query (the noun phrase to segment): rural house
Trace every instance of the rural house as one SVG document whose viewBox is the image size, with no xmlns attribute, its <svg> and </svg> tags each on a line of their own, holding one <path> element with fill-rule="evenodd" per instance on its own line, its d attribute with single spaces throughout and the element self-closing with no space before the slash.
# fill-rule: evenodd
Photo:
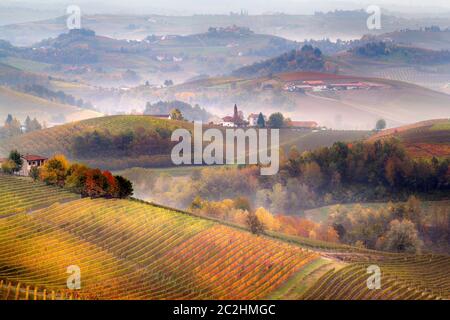
<svg viewBox="0 0 450 320">
<path fill-rule="evenodd" d="M 23 161 L 23 165 L 21 170 L 20 170 L 18 174 L 24 176 L 28 176 L 32 167 L 36 167 L 38 168 L 42 166 L 48 158 L 44 158 L 46 157 L 35 155 L 25 155 L 23 156 L 22 157 Z"/>
</svg>

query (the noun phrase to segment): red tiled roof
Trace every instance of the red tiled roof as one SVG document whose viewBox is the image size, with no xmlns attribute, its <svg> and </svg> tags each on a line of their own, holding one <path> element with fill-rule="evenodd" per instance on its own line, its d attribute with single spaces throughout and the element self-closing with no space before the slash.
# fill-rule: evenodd
<svg viewBox="0 0 450 320">
<path fill-rule="evenodd" d="M 47 160 L 47 158 L 42 156 L 34 155 L 24 155 L 26 156 L 22 156 L 22 158 L 28 161 L 32 161 Z"/>
<path fill-rule="evenodd" d="M 318 123 L 314 121 L 291 121 L 290 123 L 289 121 L 289 126 L 294 127 L 295 127 L 314 128 L 318 126 Z"/>
</svg>

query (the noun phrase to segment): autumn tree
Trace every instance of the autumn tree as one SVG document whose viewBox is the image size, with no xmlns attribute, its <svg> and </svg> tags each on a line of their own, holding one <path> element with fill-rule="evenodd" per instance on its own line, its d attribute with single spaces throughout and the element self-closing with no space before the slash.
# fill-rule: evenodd
<svg viewBox="0 0 450 320">
<path fill-rule="evenodd" d="M 87 177 L 87 173 L 90 169 L 86 166 L 81 164 L 75 163 L 70 166 L 67 173 L 67 177 L 65 183 L 65 187 L 71 190 L 76 193 L 83 194 L 85 187 Z"/>
<path fill-rule="evenodd" d="M 265 209 L 261 207 L 255 211 L 255 214 L 257 218 L 266 229 L 273 231 L 278 231 L 281 227 L 280 223 L 270 212 Z"/>
<path fill-rule="evenodd" d="M 95 198 L 103 197 L 107 195 L 108 183 L 107 179 L 102 173 L 100 169 L 91 169 L 87 171 L 86 176 L 85 189 L 84 187 L 83 195 L 88 197 Z"/>
<path fill-rule="evenodd" d="M 68 171 L 69 167 L 69 163 L 64 155 L 55 155 L 55 156 L 47 160 L 41 168 L 40 173 L 40 179 L 48 184 L 52 184 L 60 186 L 64 186 Z"/>
<path fill-rule="evenodd" d="M 422 246 L 422 242 L 419 237 L 418 233 L 414 225 L 414 223 L 409 220 L 405 219 L 402 221 L 398 220 L 394 220 L 390 222 L 388 231 L 384 236 L 385 240 L 383 246 L 385 250 L 390 251 L 397 252 L 416 253 L 420 252 Z"/>
<path fill-rule="evenodd" d="M 9 174 L 13 174 L 16 167 L 14 162 L 11 160 L 7 160 L 3 162 L 1 166 L 3 174 L 4 173 Z"/>
<path fill-rule="evenodd" d="M 259 219 L 254 212 L 250 212 L 247 216 L 246 223 L 251 232 L 256 235 L 263 234 L 265 230 L 265 226 L 263 224 Z"/>
<path fill-rule="evenodd" d="M 106 194 L 108 197 L 117 198 L 120 196 L 120 192 L 118 183 L 115 177 L 109 171 L 105 171 L 102 173 L 106 180 L 105 188 Z"/>
<path fill-rule="evenodd" d="M 171 109 L 170 116 L 172 120 L 184 120 L 184 118 L 181 111 L 177 108 L 176 108 L 172 110 Z"/>
</svg>

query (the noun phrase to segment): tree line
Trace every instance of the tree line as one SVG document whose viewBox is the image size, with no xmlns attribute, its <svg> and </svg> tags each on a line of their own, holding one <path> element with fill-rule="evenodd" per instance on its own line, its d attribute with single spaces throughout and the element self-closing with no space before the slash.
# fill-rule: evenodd
<svg viewBox="0 0 450 320">
<path fill-rule="evenodd" d="M 97 130 L 83 133 L 73 138 L 71 144 L 71 150 L 74 156 L 78 158 L 83 158 L 109 156 L 117 157 L 122 156 L 157 155 L 158 154 L 169 154 L 173 144 L 170 140 L 171 133 L 170 129 L 161 127 L 151 130 L 141 127 L 134 130 L 130 130 L 118 133 L 113 133 L 108 130 Z"/>
<path fill-rule="evenodd" d="M 91 168 L 85 165 L 78 163 L 70 163 L 64 155 L 56 155 L 49 159 L 40 167 L 32 166 L 28 175 L 35 181 L 41 181 L 47 184 L 61 187 L 82 195 L 83 197 L 100 198 L 129 198 L 133 193 L 133 185 L 129 180 L 119 175 L 113 175 L 108 171 L 103 171 L 97 168 Z M 2 172 L 8 174 L 13 174 L 19 172 L 23 166 L 23 158 L 17 150 L 12 150 L 9 155 L 8 159 L 2 164 Z"/>
<path fill-rule="evenodd" d="M 27 133 L 43 129 L 46 123 L 42 124 L 35 118 L 31 119 L 28 115 L 23 125 L 19 120 L 12 115 L 8 114 L 3 126 L 4 127 L 0 127 L 0 138 L 9 138 L 20 135 L 24 133 Z"/>
</svg>

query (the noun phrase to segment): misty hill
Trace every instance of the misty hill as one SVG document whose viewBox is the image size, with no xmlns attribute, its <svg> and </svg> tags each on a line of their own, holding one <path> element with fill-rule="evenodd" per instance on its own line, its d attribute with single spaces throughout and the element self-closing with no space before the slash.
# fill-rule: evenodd
<svg viewBox="0 0 450 320">
<path fill-rule="evenodd" d="M 437 51 L 433 50 L 407 46 L 383 42 L 371 42 L 361 46 L 350 50 L 350 52 L 356 56 L 366 58 L 376 59 L 401 63 L 428 65 L 433 65 L 450 63 L 450 51 L 445 50 Z"/>
<path fill-rule="evenodd" d="M 47 156 L 51 156 L 59 153 L 64 154 L 71 159 L 80 161 L 96 167 L 115 169 L 137 166 L 150 167 L 166 166 L 171 165 L 170 152 L 174 144 L 170 139 L 172 131 L 178 128 L 192 128 L 192 124 L 184 121 L 175 121 L 148 116 L 109 116 L 75 122 L 21 135 L 1 142 L 0 154 L 5 155 L 14 148 L 19 150 L 23 153 L 37 154 Z"/>
<path fill-rule="evenodd" d="M 447 87 L 450 77 L 450 51 L 446 50 L 434 50 L 381 41 L 370 41 L 362 44 L 347 51 L 335 55 L 331 58 L 339 67 L 341 73 L 367 77 L 372 77 L 409 82 L 435 90 L 444 92 L 448 92 Z"/>
<path fill-rule="evenodd" d="M 148 36 L 142 40 L 121 40 L 99 35 L 88 29 L 73 30 L 39 42 L 30 47 L 16 47 L 7 42 L 0 43 L 0 59 L 19 59 L 25 68 L 32 63 L 40 63 L 42 71 L 55 77 L 75 79 L 95 85 L 109 86 L 133 86 L 147 82 L 153 85 L 160 85 L 166 80 L 182 82 L 195 77 L 225 74 L 245 65 L 250 64 L 265 58 L 270 58 L 292 49 L 298 48 L 298 43 L 274 36 L 258 34 L 247 28 L 232 25 L 224 28 L 210 27 L 206 32 L 183 36 L 184 35 Z"/>
<path fill-rule="evenodd" d="M 145 39 L 149 34 L 168 35 L 185 35 L 202 33 L 212 26 L 225 28 L 234 25 L 238 25 L 249 28 L 259 34 L 268 34 L 299 41 L 312 38 L 319 39 L 338 39 L 359 38 L 368 33 L 366 22 L 368 15 L 364 10 L 338 10 L 330 12 L 317 12 L 313 15 L 307 14 L 296 14 L 230 15 L 167 15 L 97 14 L 93 15 L 83 14 L 83 28 L 94 30 L 98 34 L 110 37 L 125 39 Z M 5 39 L 16 45 L 27 46 L 47 38 L 53 38 L 67 31 L 66 24 L 67 16 L 61 16 L 56 18 L 10 25 L 0 26 L 0 39 Z M 370 34 L 380 34 L 408 28 L 433 25 L 447 26 L 448 22 L 445 18 L 412 18 L 408 19 L 392 14 L 382 13 L 383 30 L 371 30 Z"/>
<path fill-rule="evenodd" d="M 283 54 L 275 58 L 267 60 L 243 67 L 232 72 L 232 75 L 238 77 L 260 77 L 278 73 L 301 71 L 332 71 L 329 65 L 326 64 L 326 60 L 319 48 L 314 48 L 309 45 L 305 45 L 299 50 L 293 50 Z"/>
<path fill-rule="evenodd" d="M 400 44 L 434 50 L 450 50 L 450 28 L 442 28 L 438 26 L 432 26 L 430 27 L 425 27 L 418 29 L 403 29 L 399 31 L 388 32 L 373 38 L 383 41 L 388 41 Z"/>
<path fill-rule="evenodd" d="M 63 123 L 97 117 L 101 116 L 102 114 L 98 112 L 81 108 L 74 106 L 44 99 L 33 95 L 0 86 L 0 121 L 4 121 L 9 113 L 23 122 L 28 115 L 32 118 L 36 118 L 41 122 L 45 122 L 49 125 L 57 123 Z"/>
<path fill-rule="evenodd" d="M 245 115 L 262 112 L 267 115 L 274 112 L 280 112 L 294 120 L 315 121 L 320 125 L 335 129 L 348 129 L 370 130 L 374 128 L 377 120 L 381 118 L 385 119 L 390 127 L 399 126 L 433 118 L 441 118 L 450 117 L 450 96 L 422 87 L 404 82 L 351 75 L 322 73 L 318 72 L 291 72 L 293 73 L 274 74 L 270 77 L 262 77 L 249 79 L 232 77 L 214 78 L 187 83 L 168 88 L 146 91 L 145 95 L 157 97 L 166 100 L 178 99 L 193 104 L 197 103 L 208 108 L 208 111 L 221 116 L 232 114 L 232 107 L 236 102 Z M 138 94 L 144 95 L 142 91 Z"/>
<path fill-rule="evenodd" d="M 159 101 L 153 104 L 148 102 L 145 109 L 144 114 L 149 115 L 156 115 L 169 114 L 172 110 L 177 109 L 182 113 L 184 119 L 191 121 L 201 121 L 206 123 L 213 119 L 213 115 L 208 112 L 203 108 L 198 105 L 193 106 L 187 103 L 180 101 L 177 100 L 173 101 L 169 101 L 167 102 Z"/>
</svg>

